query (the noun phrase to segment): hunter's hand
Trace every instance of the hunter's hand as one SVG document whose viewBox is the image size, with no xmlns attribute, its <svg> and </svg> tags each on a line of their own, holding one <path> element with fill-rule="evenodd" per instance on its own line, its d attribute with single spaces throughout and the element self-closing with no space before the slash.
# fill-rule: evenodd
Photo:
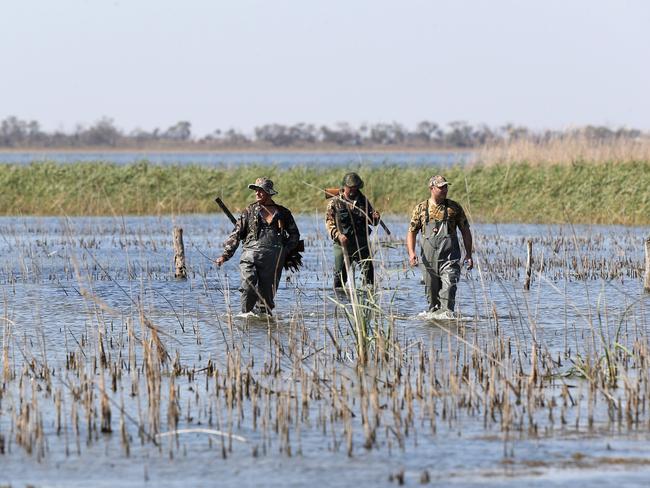
<svg viewBox="0 0 650 488">
<path fill-rule="evenodd" d="M 474 265 L 472 257 L 466 257 L 464 261 L 466 263 L 467 269 L 468 270 L 469 270 L 473 269 L 473 265 Z"/>
<path fill-rule="evenodd" d="M 225 258 L 222 256 L 221 256 L 215 260 L 216 265 L 219 267 L 221 267 L 225 261 Z"/>
<path fill-rule="evenodd" d="M 373 211 L 372 215 L 371 215 L 374 222 L 376 222 L 381 219 L 381 214 L 377 211 Z"/>
<path fill-rule="evenodd" d="M 417 255 L 414 254 L 409 256 L 409 264 L 413 267 L 417 266 L 418 262 L 418 258 Z"/>
<path fill-rule="evenodd" d="M 341 234 L 339 234 L 338 238 L 339 242 L 342 247 L 347 247 L 348 239 L 345 235 Z"/>
</svg>

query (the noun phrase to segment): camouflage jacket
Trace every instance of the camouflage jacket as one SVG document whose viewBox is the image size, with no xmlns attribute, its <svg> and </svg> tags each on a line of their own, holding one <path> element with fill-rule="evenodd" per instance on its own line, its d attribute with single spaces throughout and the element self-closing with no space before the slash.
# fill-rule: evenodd
<svg viewBox="0 0 650 488">
<path fill-rule="evenodd" d="M 327 207 L 326 216 L 326 227 L 329 235 L 334 241 L 338 241 L 339 234 L 343 234 L 350 239 L 360 240 L 366 242 L 371 232 L 369 225 L 377 225 L 380 221 L 371 217 L 374 210 L 372 206 L 360 191 L 355 200 L 349 200 L 344 197 L 341 191 L 338 197 L 332 198 Z"/>
<path fill-rule="evenodd" d="M 226 260 L 230 259 L 234 254 L 240 242 L 244 241 L 243 246 L 246 247 L 255 243 L 259 237 L 259 232 L 262 218 L 260 214 L 260 203 L 254 202 L 246 207 L 238 219 L 235 228 L 225 241 L 223 256 Z M 291 213 L 286 207 L 275 204 L 277 211 L 270 225 L 275 227 L 281 234 L 284 247 L 289 252 L 296 247 L 300 239 L 299 230 Z"/>
<path fill-rule="evenodd" d="M 441 205 L 436 205 L 431 197 L 415 206 L 412 212 L 408 231 L 417 233 L 421 230 L 425 236 L 429 230 L 426 226 L 436 225 L 436 221 L 441 221 L 444 217 L 445 205 L 447 206 L 447 210 L 449 229 L 450 233 L 455 235 L 457 229 L 469 228 L 469 223 L 463 209 L 457 202 L 447 199 Z"/>
</svg>

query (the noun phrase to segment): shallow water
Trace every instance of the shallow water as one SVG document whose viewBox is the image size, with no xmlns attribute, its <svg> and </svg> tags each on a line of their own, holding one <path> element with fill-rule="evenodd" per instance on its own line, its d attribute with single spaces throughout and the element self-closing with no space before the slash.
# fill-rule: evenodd
<svg viewBox="0 0 650 488">
<path fill-rule="evenodd" d="M 650 473 L 648 418 L 645 404 L 639 421 L 630 423 L 610 415 L 602 401 L 589 413 L 586 382 L 573 376 L 577 353 L 586 358 L 605 343 L 629 348 L 648 341 L 648 296 L 642 292 L 643 242 L 650 229 L 598 226 L 474 225 L 476 270 L 463 272 L 457 299 L 460 312 L 471 319 L 464 327 L 418 320 L 417 313 L 426 308 L 419 271 L 408 267 L 403 241 L 407 222 L 388 217 L 391 239 L 380 230 L 374 236 L 379 291 L 374 297 L 382 311 L 376 327 L 390 327 L 405 352 L 405 369 L 415 382 L 417 357 L 428 350 L 446 379 L 462 358 L 490 347 L 495 331 L 526 358 L 534 340 L 542 354 L 557 360 L 553 374 L 567 379 L 548 383 L 545 394 L 560 403 L 560 388 L 567 384 L 579 405 L 567 410 L 562 424 L 541 406 L 534 416 L 534 426 L 504 431 L 497 421 L 486 420 L 486 406 L 467 408 L 442 400 L 432 419 L 424 402 L 416 403 L 411 427 L 391 418 L 386 404 L 375 447 L 366 450 L 360 422 L 360 400 L 351 397 L 352 451 L 345 446 L 346 420 L 322 414 L 330 407 L 311 389 L 308 420 L 282 434 L 251 425 L 251 406 L 245 402 L 236 420 L 229 420 L 203 369 L 209 358 L 223 373 L 226 352 L 236 344 L 241 349 L 242 361 L 260 380 L 266 367 L 274 363 L 279 371 L 267 385 L 299 395 L 295 358 L 286 353 L 298 342 L 303 349 L 301 367 L 308 376 L 337 371 L 356 390 L 354 346 L 342 307 L 349 306 L 349 299 L 330 290 L 332 256 L 320 215 L 302 215 L 297 220 L 306 243 L 303 270 L 283 279 L 277 297 L 276 319 L 272 323 L 231 319 L 239 309 L 237 255 L 220 270 L 209 260 L 218 256 L 230 224 L 220 215 L 205 216 L 98 218 L 0 218 L 0 251 L 5 258 L 0 270 L 3 293 L 4 341 L 10 366 L 23 381 L 8 381 L 0 405 L 0 436 L 4 437 L 0 483 L 45 486 L 115 485 L 138 486 L 147 482 L 168 486 L 220 484 L 245 485 L 300 485 L 316 482 L 325 486 L 347 486 L 358 483 L 396 484 L 402 471 L 405 483 L 416 484 L 426 472 L 432 482 L 463 486 L 520 484 L 564 486 L 575 483 L 645 485 Z M 98 420 L 97 406 L 88 414 L 81 408 L 78 438 L 71 415 L 75 377 L 65 363 L 73 350 L 100 396 L 97 337 L 101 330 L 111 362 L 128 364 L 128 329 L 144 315 L 155 324 L 172 359 L 198 372 L 175 379 L 183 414 L 178 428 L 225 430 L 226 424 L 247 442 L 230 441 L 233 449 L 223 458 L 222 438 L 194 432 L 162 439 L 159 447 L 138 437 L 138 418 L 146 417 L 148 397 L 144 379 L 124 377 L 112 397 L 113 435 L 102 434 L 86 426 Z M 15 441 L 17 415 L 23 398 L 35 402 L 43 424 L 43 453 L 29 453 Z M 173 279 L 171 239 L 173 225 L 183 226 L 189 275 L 187 282 Z M 53 376 L 49 383 L 64 396 L 65 427 L 57 434 L 55 401 L 37 371 L 44 363 Z M 527 239 L 533 239 L 534 271 L 531 291 L 522 291 Z M 128 457 L 119 439 L 120 404 L 128 416 L 124 427 L 132 439 Z M 162 375 L 162 432 L 167 431 L 168 374 Z M 329 333 L 344 346 L 336 361 Z M 467 391 L 482 397 L 481 383 L 471 383 Z M 134 360 L 144 372 L 143 352 L 137 349 Z M 139 384 L 140 395 L 129 395 L 133 384 Z M 640 374 L 631 367 L 625 378 Z"/>
</svg>

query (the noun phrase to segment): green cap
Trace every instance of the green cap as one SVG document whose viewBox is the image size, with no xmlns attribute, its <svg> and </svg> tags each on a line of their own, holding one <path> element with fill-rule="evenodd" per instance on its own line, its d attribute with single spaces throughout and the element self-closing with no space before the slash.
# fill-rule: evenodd
<svg viewBox="0 0 650 488">
<path fill-rule="evenodd" d="M 358 187 L 359 189 L 363 188 L 364 183 L 360 176 L 357 173 L 351 172 L 346 174 L 343 178 L 341 185 L 342 186 L 354 187 Z"/>
</svg>

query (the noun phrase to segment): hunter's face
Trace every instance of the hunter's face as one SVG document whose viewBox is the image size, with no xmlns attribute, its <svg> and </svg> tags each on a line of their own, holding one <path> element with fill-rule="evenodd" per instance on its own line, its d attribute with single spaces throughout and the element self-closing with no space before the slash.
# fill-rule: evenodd
<svg viewBox="0 0 650 488">
<path fill-rule="evenodd" d="M 354 199 L 358 194 L 359 188 L 358 186 L 344 186 L 344 193 L 345 197 Z"/>
<path fill-rule="evenodd" d="M 268 203 L 271 199 L 270 195 L 264 191 L 260 189 L 256 189 L 255 192 L 256 197 L 256 201 L 263 204 Z"/>
<path fill-rule="evenodd" d="M 446 198 L 448 187 L 449 186 L 445 185 L 443 186 L 437 187 L 439 186 L 434 186 L 430 187 L 431 193 L 435 201 L 438 201 Z"/>
</svg>

